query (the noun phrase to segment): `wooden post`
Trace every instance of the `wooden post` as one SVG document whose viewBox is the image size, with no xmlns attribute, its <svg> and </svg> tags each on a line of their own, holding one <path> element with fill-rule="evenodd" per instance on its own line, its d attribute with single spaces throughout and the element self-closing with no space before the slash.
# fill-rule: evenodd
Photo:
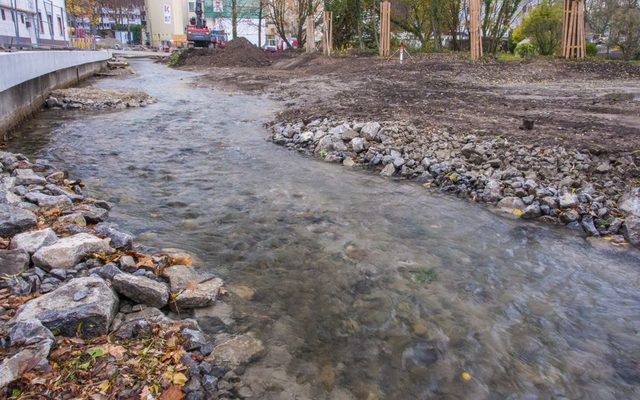
<svg viewBox="0 0 640 400">
<path fill-rule="evenodd" d="M 564 0 L 563 15 L 563 26 L 561 48 L 561 56 L 567 59 L 572 58 L 582 59 L 585 55 L 584 4 L 584 0 Z"/>
<path fill-rule="evenodd" d="M 314 20 L 313 16 L 308 16 L 306 20 L 306 52 L 308 53 L 312 53 L 315 49 L 315 37 Z"/>
<path fill-rule="evenodd" d="M 380 36 L 379 53 L 380 57 L 388 58 L 390 54 L 390 9 L 391 3 L 386 0 L 380 3 Z"/>
<path fill-rule="evenodd" d="M 482 44 L 482 39 L 480 23 L 480 0 L 469 0 L 469 13 L 470 23 L 469 28 L 470 36 L 469 40 L 470 46 L 470 55 L 473 60 L 476 60 L 482 57 L 483 53 Z"/>
<path fill-rule="evenodd" d="M 332 12 L 328 11 L 324 12 L 323 19 L 323 38 L 322 42 L 323 50 L 323 54 L 327 56 L 331 56 L 332 48 Z"/>
</svg>

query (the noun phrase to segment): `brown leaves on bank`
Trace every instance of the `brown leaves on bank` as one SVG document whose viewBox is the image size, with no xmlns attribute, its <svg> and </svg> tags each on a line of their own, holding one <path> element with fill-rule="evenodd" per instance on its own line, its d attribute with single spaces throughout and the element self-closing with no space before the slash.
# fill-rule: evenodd
<svg viewBox="0 0 640 400">
<path fill-rule="evenodd" d="M 165 326 L 155 325 L 150 336 L 121 341 L 108 336 L 102 336 L 88 340 L 58 337 L 55 349 L 50 353 L 49 361 L 51 368 L 47 371 L 34 371 L 24 374 L 22 378 L 11 386 L 9 393 L 20 399 L 83 399 L 100 400 L 123 399 L 132 400 L 156 398 L 167 400 L 181 400 L 183 396 L 181 388 L 187 382 L 186 367 L 180 362 L 184 352 L 182 345 L 183 340 L 177 326 Z"/>
</svg>

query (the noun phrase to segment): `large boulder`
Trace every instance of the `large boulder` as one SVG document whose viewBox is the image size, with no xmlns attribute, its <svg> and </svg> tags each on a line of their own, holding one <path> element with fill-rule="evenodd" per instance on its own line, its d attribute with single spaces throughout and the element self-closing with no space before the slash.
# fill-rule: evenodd
<svg viewBox="0 0 640 400">
<path fill-rule="evenodd" d="M 167 304 L 169 299 L 169 291 L 167 285 L 165 284 L 143 276 L 138 276 L 126 273 L 121 273 L 114 276 L 112 282 L 114 289 L 121 294 L 136 302 L 146 304 L 153 307 L 161 308 Z"/>
<path fill-rule="evenodd" d="M 24 231 L 36 225 L 37 221 L 36 215 L 32 212 L 21 208 L 6 204 L 0 204 L 0 237 L 8 237 Z"/>
<path fill-rule="evenodd" d="M 44 326 L 65 336 L 74 336 L 78 333 L 83 337 L 93 337 L 107 334 L 111 323 L 118 309 L 119 299 L 115 292 L 101 278 L 87 277 L 73 279 L 51 292 L 34 299 L 21 306 L 16 313 L 15 320 L 20 321 L 35 319 L 41 321 Z"/>
<path fill-rule="evenodd" d="M 249 335 L 246 334 L 234 337 L 217 345 L 207 359 L 215 364 L 222 365 L 231 370 L 255 360 L 262 356 L 265 352 L 265 347 L 261 341 Z"/>
<path fill-rule="evenodd" d="M 70 268 L 74 266 L 86 257 L 92 254 L 102 252 L 108 252 L 110 248 L 106 241 L 90 234 L 84 233 L 80 233 L 72 236 L 63 238 L 51 245 L 40 248 L 32 257 L 35 266 L 48 270 L 55 268 Z"/>
<path fill-rule="evenodd" d="M 505 197 L 498 202 L 497 206 L 501 211 L 509 213 L 513 213 L 517 210 L 521 211 L 526 207 L 524 203 L 520 198 L 516 197 Z"/>
<path fill-rule="evenodd" d="M 46 228 L 41 230 L 26 232 L 14 236 L 11 240 L 10 249 L 14 249 L 21 250 L 30 254 L 34 253 L 42 247 L 50 245 L 56 242 L 58 238 L 55 232 L 50 228 Z"/>
<path fill-rule="evenodd" d="M 25 271 L 29 266 L 30 257 L 28 253 L 24 251 L 20 250 L 0 250 L 0 275 L 14 275 Z"/>
</svg>

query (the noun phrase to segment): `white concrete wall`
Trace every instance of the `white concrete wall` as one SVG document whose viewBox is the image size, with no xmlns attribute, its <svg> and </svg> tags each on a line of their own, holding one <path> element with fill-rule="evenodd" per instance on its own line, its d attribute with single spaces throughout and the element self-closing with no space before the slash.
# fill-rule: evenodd
<svg viewBox="0 0 640 400">
<path fill-rule="evenodd" d="M 111 58 L 111 52 L 107 50 L 100 51 L 40 51 L 0 53 L 0 88 L 0 92 L 19 84 L 49 73 L 63 69 L 94 62 L 103 61 L 107 60 Z"/>
</svg>

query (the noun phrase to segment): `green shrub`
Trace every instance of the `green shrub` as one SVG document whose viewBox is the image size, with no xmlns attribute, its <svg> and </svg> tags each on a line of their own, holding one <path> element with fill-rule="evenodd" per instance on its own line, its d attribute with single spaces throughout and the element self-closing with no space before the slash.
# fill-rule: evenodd
<svg viewBox="0 0 640 400">
<path fill-rule="evenodd" d="M 585 49 L 586 55 L 592 57 L 597 56 L 598 52 L 598 50 L 596 44 L 591 42 L 586 42 L 585 47 Z"/>
<path fill-rule="evenodd" d="M 176 50 L 172 52 L 168 59 L 167 64 L 169 67 L 173 67 L 176 66 L 180 58 L 181 52 L 180 50 Z"/>
<path fill-rule="evenodd" d="M 517 45 L 514 51 L 515 54 L 522 58 L 531 58 L 536 55 L 536 48 L 533 44 L 529 43 L 522 43 L 518 45 Z"/>
</svg>

